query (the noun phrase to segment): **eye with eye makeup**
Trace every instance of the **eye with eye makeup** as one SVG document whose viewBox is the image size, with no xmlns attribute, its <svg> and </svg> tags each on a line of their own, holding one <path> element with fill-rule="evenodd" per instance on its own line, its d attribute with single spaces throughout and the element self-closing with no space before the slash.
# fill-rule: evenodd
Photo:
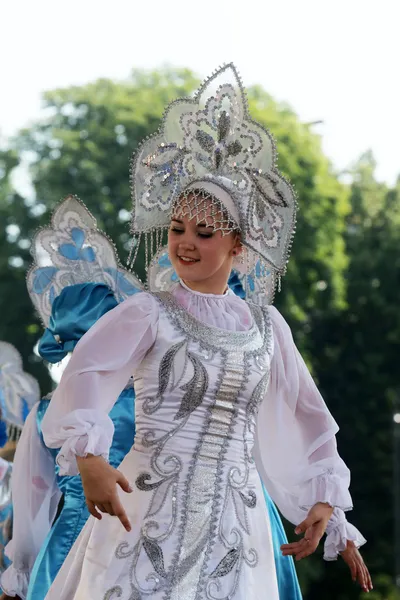
<svg viewBox="0 0 400 600">
<path fill-rule="evenodd" d="M 203 238 L 210 238 L 214 235 L 214 231 L 207 232 L 197 231 L 197 236 Z M 170 231 L 176 234 L 183 234 L 185 230 L 176 226 L 170 226 Z"/>
</svg>

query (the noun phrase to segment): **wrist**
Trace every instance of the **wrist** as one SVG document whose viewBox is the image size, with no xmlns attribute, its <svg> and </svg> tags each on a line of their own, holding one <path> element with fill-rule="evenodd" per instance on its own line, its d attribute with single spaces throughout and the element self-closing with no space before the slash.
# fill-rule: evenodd
<svg viewBox="0 0 400 600">
<path fill-rule="evenodd" d="M 345 549 L 338 553 L 341 554 L 347 550 L 355 548 L 357 548 L 356 544 L 351 540 L 344 540 L 346 545 Z"/>
<path fill-rule="evenodd" d="M 88 453 L 84 456 L 80 456 L 76 455 L 76 458 L 77 462 L 86 461 L 90 460 L 91 459 L 100 459 L 104 458 L 100 455 L 96 455 Z"/>
<path fill-rule="evenodd" d="M 78 467 L 78 468 L 87 466 L 88 465 L 92 464 L 99 461 L 104 461 L 105 463 L 103 456 L 99 455 L 88 454 L 84 456 L 80 456 L 76 455 L 76 460 Z"/>
</svg>

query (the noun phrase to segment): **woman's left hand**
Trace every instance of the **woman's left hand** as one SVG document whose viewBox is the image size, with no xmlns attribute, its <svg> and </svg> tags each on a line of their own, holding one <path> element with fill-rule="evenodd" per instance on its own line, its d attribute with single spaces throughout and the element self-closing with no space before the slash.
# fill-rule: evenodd
<svg viewBox="0 0 400 600">
<path fill-rule="evenodd" d="M 298 535 L 304 532 L 304 537 L 299 541 L 282 545 L 281 548 L 283 556 L 291 555 L 298 561 L 314 553 L 321 539 L 324 534 L 333 510 L 331 506 L 325 503 L 316 503 L 310 510 L 305 520 L 296 527 L 295 532 Z"/>
<path fill-rule="evenodd" d="M 340 553 L 341 556 L 349 567 L 353 581 L 359 583 L 364 592 L 368 592 L 373 589 L 372 580 L 368 569 L 359 551 L 353 542 L 348 540 L 347 542 L 346 549 Z"/>
</svg>

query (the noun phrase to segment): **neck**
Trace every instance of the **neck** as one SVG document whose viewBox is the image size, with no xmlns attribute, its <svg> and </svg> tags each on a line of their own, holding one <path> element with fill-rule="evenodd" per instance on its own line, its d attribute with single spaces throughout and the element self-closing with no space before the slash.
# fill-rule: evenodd
<svg viewBox="0 0 400 600">
<path fill-rule="evenodd" d="M 194 291 L 204 294 L 223 295 L 227 290 L 227 282 L 223 285 L 219 284 L 210 285 L 207 281 L 196 282 L 187 280 L 182 280 L 188 288 Z"/>
</svg>

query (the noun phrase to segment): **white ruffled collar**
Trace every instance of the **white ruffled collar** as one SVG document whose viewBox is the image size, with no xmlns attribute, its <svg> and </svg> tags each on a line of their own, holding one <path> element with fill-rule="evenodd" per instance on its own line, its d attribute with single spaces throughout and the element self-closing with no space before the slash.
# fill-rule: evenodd
<svg viewBox="0 0 400 600">
<path fill-rule="evenodd" d="M 224 294 L 213 294 L 200 292 L 192 289 L 186 285 L 184 281 L 181 278 L 178 283 L 186 290 L 192 294 L 202 297 L 210 299 L 224 299 L 229 295 L 233 294 L 232 290 L 228 287 Z"/>
<path fill-rule="evenodd" d="M 210 326 L 229 331 L 247 331 L 251 329 L 253 322 L 253 318 L 250 310 L 246 302 L 234 294 L 234 293 L 229 287 L 223 295 L 202 293 L 191 289 L 182 280 L 172 289 L 172 294 L 177 301 L 196 319 Z"/>
</svg>

